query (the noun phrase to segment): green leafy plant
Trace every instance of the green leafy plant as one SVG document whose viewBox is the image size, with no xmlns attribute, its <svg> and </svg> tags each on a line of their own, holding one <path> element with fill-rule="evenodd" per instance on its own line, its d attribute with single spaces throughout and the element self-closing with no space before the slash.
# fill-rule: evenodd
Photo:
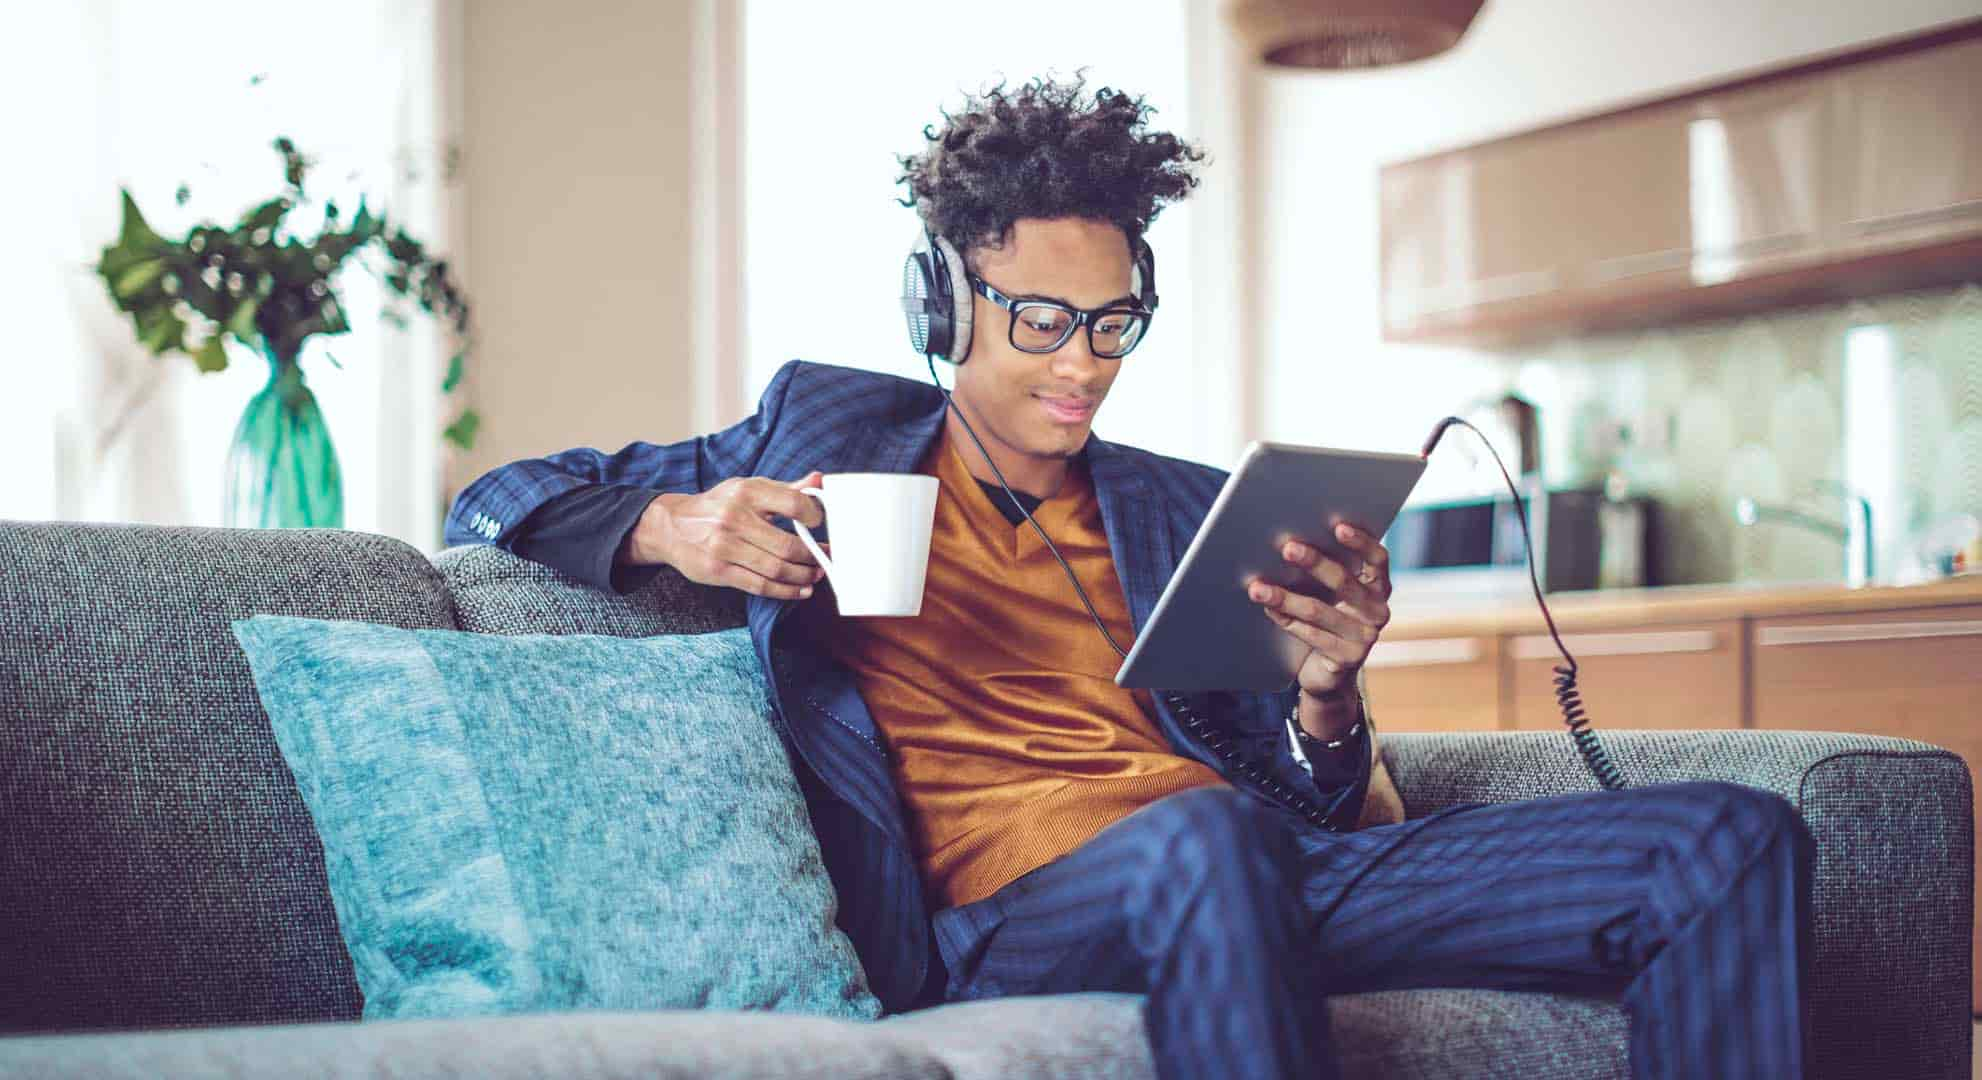
<svg viewBox="0 0 1982 1080">
<path fill-rule="evenodd" d="M 461 380 L 470 338 L 470 309 L 444 259 L 433 258 L 419 241 L 360 200 L 347 222 L 333 200 L 323 203 L 323 225 L 314 239 L 296 235 L 285 222 L 292 209 L 309 201 L 304 186 L 311 163 L 286 136 L 272 143 L 282 159 L 284 190 L 250 209 L 231 228 L 203 221 L 177 240 L 161 236 L 149 226 L 128 190 L 122 190 L 122 223 L 118 241 L 104 248 L 96 268 L 117 307 L 131 316 L 141 345 L 156 356 L 181 351 L 204 373 L 227 368 L 226 338 L 293 362 L 310 336 L 344 334 L 351 328 L 336 284 L 347 261 L 368 266 L 392 293 L 446 323 L 456 344 L 441 389 L 450 394 Z M 462 449 L 471 448 L 480 419 L 472 409 L 463 409 L 446 428 L 443 436 Z M 388 310 L 386 320 L 403 327 L 405 318 Z M 183 206 L 190 194 L 183 184 L 175 197 Z"/>
</svg>

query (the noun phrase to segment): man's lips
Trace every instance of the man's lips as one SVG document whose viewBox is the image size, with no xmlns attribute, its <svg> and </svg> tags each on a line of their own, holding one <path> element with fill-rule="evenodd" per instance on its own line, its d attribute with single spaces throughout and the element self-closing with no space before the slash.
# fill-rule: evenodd
<svg viewBox="0 0 1982 1080">
<path fill-rule="evenodd" d="M 1098 399 L 1071 398 L 1034 395 L 1042 402 L 1049 414 L 1062 421 L 1077 422 L 1090 418 L 1098 405 Z"/>
</svg>

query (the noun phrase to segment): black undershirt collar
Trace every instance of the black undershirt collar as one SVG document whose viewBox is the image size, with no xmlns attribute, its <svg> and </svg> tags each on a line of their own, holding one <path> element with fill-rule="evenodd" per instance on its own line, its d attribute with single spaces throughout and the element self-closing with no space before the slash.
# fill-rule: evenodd
<svg viewBox="0 0 1982 1080">
<path fill-rule="evenodd" d="M 1018 506 L 1013 505 L 1012 497 L 1008 497 L 1003 487 L 978 479 L 979 484 L 993 503 L 1012 525 L 1017 526 L 1023 523 L 1025 519 Z M 1011 494 L 1023 504 L 1026 513 L 1035 513 L 1044 499 L 1027 493 L 1014 490 Z"/>
</svg>

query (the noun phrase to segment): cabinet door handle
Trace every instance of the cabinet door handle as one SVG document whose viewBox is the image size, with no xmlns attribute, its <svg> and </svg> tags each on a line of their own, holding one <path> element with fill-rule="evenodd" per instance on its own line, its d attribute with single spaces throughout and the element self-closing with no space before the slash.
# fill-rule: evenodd
<svg viewBox="0 0 1982 1080">
<path fill-rule="evenodd" d="M 1563 644 L 1576 657 L 1711 652 L 1718 647 L 1720 633 L 1710 630 L 1563 634 Z M 1560 657 L 1552 638 L 1547 635 L 1527 635 L 1514 638 L 1511 644 L 1514 659 L 1523 660 Z"/>
<path fill-rule="evenodd" d="M 1982 620 L 1946 620 L 1940 621 L 1765 627 L 1757 629 L 1757 646 L 1774 647 L 1816 644 L 1882 641 L 1949 637 L 1982 636 Z"/>
<path fill-rule="evenodd" d="M 1982 199 L 1969 199 L 1939 206 L 1848 220 L 1845 226 L 1863 235 L 1948 219 L 1955 219 L 1982 214 Z"/>
<path fill-rule="evenodd" d="M 1474 304 L 1493 303 L 1520 298 L 1554 290 L 1559 287 L 1560 277 L 1557 270 L 1551 268 L 1539 270 L 1518 272 L 1477 279 L 1467 283 L 1468 300 Z"/>
<path fill-rule="evenodd" d="M 1373 668 L 1468 663 L 1480 660 L 1482 652 L 1479 638 L 1447 638 L 1380 641 L 1373 647 L 1364 667 Z"/>
<path fill-rule="evenodd" d="M 1593 275 L 1602 281 L 1613 281 L 1685 268 L 1692 260 L 1695 252 L 1690 248 L 1674 248 L 1628 255 L 1608 257 L 1593 264 Z"/>
<path fill-rule="evenodd" d="M 1764 235 L 1737 242 L 1722 249 L 1707 252 L 1711 255 L 1750 256 L 1758 255 L 1793 247 L 1807 238 L 1808 234 L 1802 231 Z"/>
</svg>

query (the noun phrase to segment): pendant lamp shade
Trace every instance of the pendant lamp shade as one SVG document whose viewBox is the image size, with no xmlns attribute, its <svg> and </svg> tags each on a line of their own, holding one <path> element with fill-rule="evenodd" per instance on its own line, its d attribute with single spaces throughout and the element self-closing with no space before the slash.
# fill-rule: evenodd
<svg viewBox="0 0 1982 1080">
<path fill-rule="evenodd" d="M 1481 0 L 1228 0 L 1227 19 L 1251 53 L 1270 65 L 1316 69 L 1359 69 L 1413 61 L 1441 53 L 1458 41 L 1482 5 Z"/>
</svg>

